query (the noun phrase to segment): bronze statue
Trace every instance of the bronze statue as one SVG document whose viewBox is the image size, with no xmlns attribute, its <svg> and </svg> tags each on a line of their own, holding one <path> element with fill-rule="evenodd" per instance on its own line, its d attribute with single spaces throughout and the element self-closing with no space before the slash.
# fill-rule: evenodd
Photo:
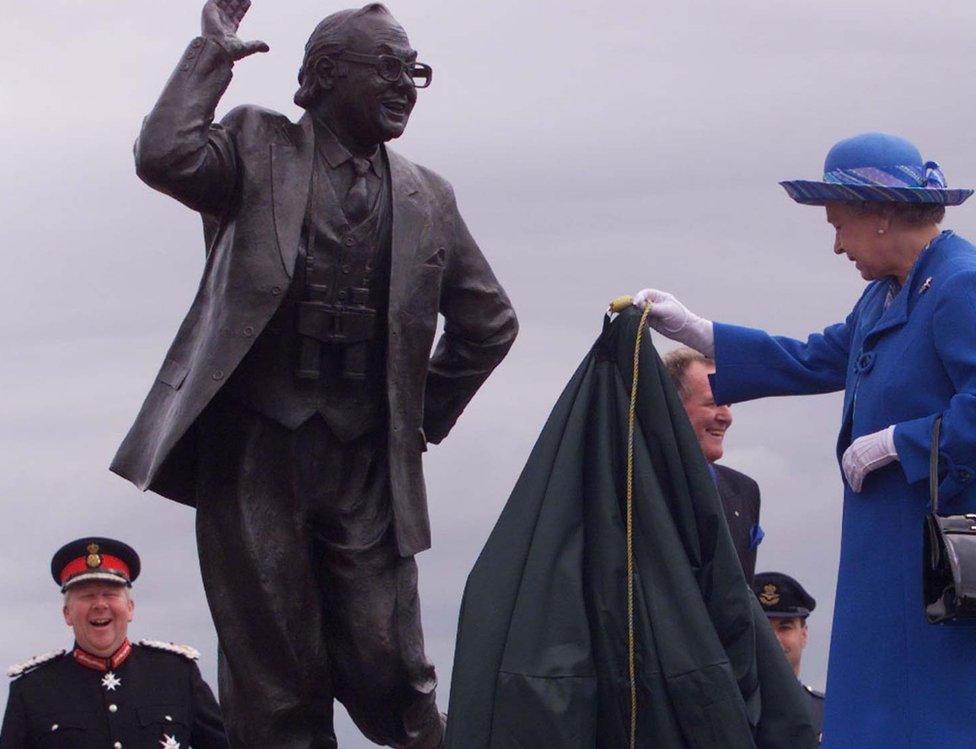
<svg viewBox="0 0 976 749">
<path fill-rule="evenodd" d="M 513 342 L 518 326 L 510 303 L 459 214 L 449 183 L 382 145 L 403 133 L 418 93 L 432 78 L 431 68 L 418 62 L 404 31 L 380 3 L 334 13 L 317 25 L 306 46 L 295 102 L 307 111 L 297 124 L 277 113 L 253 106 L 238 107 L 214 125 L 213 114 L 237 61 L 269 47 L 237 38 L 237 28 L 250 4 L 245 0 L 208 0 L 203 11 L 203 36 L 193 39 L 143 126 L 134 151 L 139 177 L 202 214 L 207 253 L 202 283 L 135 422 L 117 453 L 111 469 L 139 486 L 197 508 L 197 536 L 203 580 L 220 641 L 219 693 L 231 743 L 236 746 L 335 747 L 332 700 L 341 700 L 362 732 L 376 744 L 423 749 L 440 745 L 444 722 L 435 705 L 435 671 L 424 654 L 414 556 L 431 545 L 421 458 L 428 443 L 439 443 Z M 444 333 L 431 357 L 438 312 L 445 317 Z"/>
</svg>

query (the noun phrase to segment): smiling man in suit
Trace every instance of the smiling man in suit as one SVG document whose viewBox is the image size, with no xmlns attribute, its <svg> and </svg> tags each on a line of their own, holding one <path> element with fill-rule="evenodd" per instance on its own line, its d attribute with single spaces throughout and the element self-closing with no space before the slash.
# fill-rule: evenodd
<svg viewBox="0 0 976 749">
<path fill-rule="evenodd" d="M 760 493 L 758 485 L 751 477 L 718 463 L 724 453 L 724 437 L 732 422 L 732 413 L 728 405 L 716 405 L 707 376 L 715 371 L 714 361 L 685 346 L 667 353 L 663 359 L 670 377 L 678 392 L 707 462 L 721 499 L 734 545 L 747 581 L 751 583 L 755 572 L 757 549 L 764 535 L 759 523 L 760 507 Z"/>
<path fill-rule="evenodd" d="M 204 582 L 221 645 L 220 696 L 231 742 L 236 746 L 333 747 L 332 699 L 340 700 L 364 734 L 377 744 L 423 749 L 440 745 L 444 722 L 435 705 L 435 672 L 424 654 L 414 556 L 430 546 L 430 535 L 421 457 L 428 442 L 439 443 L 515 339 L 517 322 L 509 300 L 461 219 L 449 183 L 384 146 L 403 133 L 420 89 L 433 77 L 387 9 L 378 3 L 333 14 L 320 23 L 307 43 L 295 100 L 306 112 L 297 125 L 276 112 L 250 106 L 236 108 L 214 125 L 214 111 L 238 60 L 268 48 L 261 42 L 243 42 L 236 32 L 249 4 L 246 0 L 210 0 L 203 9 L 203 34 L 191 43 L 142 129 L 135 151 L 138 174 L 149 184 L 202 214 L 207 248 L 203 282 L 139 414 L 111 468 L 140 487 L 196 507 L 198 545 Z M 446 319 L 443 336 L 430 356 L 439 312 Z"/>
</svg>

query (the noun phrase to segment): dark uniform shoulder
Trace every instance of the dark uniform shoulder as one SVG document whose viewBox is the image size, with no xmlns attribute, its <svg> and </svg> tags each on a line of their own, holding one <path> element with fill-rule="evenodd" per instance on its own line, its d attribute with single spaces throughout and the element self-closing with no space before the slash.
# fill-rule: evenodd
<svg viewBox="0 0 976 749">
<path fill-rule="evenodd" d="M 66 651 L 62 649 L 35 656 L 16 664 L 11 665 L 7 670 L 7 675 L 12 678 L 20 677 L 44 666 L 52 664 L 62 658 L 66 655 Z"/>
<path fill-rule="evenodd" d="M 719 474 L 724 474 L 731 482 L 741 484 L 748 484 L 758 487 L 758 483 L 751 477 L 746 474 L 719 463 L 713 463 L 714 467 Z"/>
<path fill-rule="evenodd" d="M 188 645 L 162 641 L 146 639 L 137 641 L 136 645 L 151 652 L 164 653 L 182 657 L 184 659 L 193 662 L 200 658 L 200 652 L 194 648 Z"/>
</svg>

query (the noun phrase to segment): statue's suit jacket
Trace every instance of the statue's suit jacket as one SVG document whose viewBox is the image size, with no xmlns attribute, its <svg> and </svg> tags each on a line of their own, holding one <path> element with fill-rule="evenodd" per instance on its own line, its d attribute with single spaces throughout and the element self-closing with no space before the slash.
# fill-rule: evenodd
<svg viewBox="0 0 976 749">
<path fill-rule="evenodd" d="M 758 543 L 756 537 L 760 516 L 760 490 L 755 480 L 745 474 L 720 464 L 715 463 L 714 467 L 718 492 L 721 498 L 733 543 L 747 581 L 751 584 L 755 573 Z"/>
<path fill-rule="evenodd" d="M 137 173 L 147 183 L 202 214 L 207 251 L 205 269 L 196 296 L 141 409 L 110 468 L 139 487 L 194 506 L 195 461 L 207 459 L 195 451 L 193 426 L 283 301 L 293 273 L 307 204 L 314 149 L 312 121 L 307 113 L 297 125 L 278 113 L 251 106 L 235 108 L 218 124 L 213 124 L 214 109 L 232 77 L 230 59 L 215 42 L 200 37 L 191 43 L 145 123 L 135 147 Z M 450 185 L 440 177 L 387 149 L 392 191 L 393 229 L 389 298 L 387 376 L 391 489 L 398 551 L 406 557 L 430 547 L 430 534 L 421 459 L 427 442 L 438 442 L 447 434 L 470 399 L 512 345 L 518 326 L 511 304 L 460 217 Z M 430 357 L 439 312 L 445 317 L 444 333 Z"/>
</svg>

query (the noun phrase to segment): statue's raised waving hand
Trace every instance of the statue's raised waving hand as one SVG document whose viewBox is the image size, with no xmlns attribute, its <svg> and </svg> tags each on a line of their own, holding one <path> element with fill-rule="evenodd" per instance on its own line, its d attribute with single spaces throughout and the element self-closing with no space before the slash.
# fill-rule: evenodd
<svg viewBox="0 0 976 749">
<path fill-rule="evenodd" d="M 269 51 L 269 46 L 263 41 L 242 41 L 236 34 L 241 21 L 247 12 L 251 4 L 250 0 L 208 0 L 202 11 L 201 23 L 203 36 L 210 38 L 220 44 L 235 61 L 239 60 L 256 53 Z"/>
</svg>

